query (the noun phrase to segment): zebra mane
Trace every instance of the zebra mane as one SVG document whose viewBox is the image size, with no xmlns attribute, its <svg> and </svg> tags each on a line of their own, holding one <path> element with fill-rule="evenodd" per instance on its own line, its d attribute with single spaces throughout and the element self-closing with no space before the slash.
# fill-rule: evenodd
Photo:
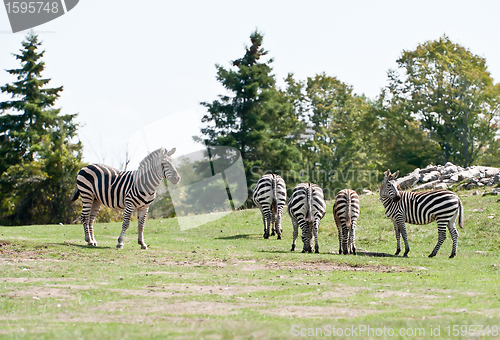
<svg viewBox="0 0 500 340">
<path fill-rule="evenodd" d="M 139 169 L 141 169 L 145 167 L 149 164 L 150 164 L 152 160 L 156 160 L 158 159 L 165 154 L 165 150 L 162 146 L 162 148 L 156 150 L 150 153 L 141 161 L 139 165 Z"/>
</svg>

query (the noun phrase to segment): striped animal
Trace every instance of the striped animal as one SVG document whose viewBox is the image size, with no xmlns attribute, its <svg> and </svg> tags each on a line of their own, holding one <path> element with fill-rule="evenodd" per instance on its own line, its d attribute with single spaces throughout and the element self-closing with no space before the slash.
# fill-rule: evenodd
<svg viewBox="0 0 500 340">
<path fill-rule="evenodd" d="M 339 254 L 347 255 L 349 253 L 356 255 L 355 238 L 355 232 L 357 219 L 359 215 L 360 209 L 359 197 L 355 191 L 350 189 L 345 189 L 338 192 L 335 203 L 333 207 L 333 213 L 338 231 L 339 243 Z"/>
<path fill-rule="evenodd" d="M 405 223 L 422 225 L 436 221 L 438 225 L 438 242 L 429 257 L 435 257 L 446 237 L 446 228 L 448 228 L 452 238 L 453 244 L 450 259 L 456 255 L 459 234 L 455 226 L 455 221 L 459 216 L 459 226 L 463 229 L 463 206 L 459 197 L 453 192 L 446 190 L 436 190 L 424 192 L 410 192 L 402 191 L 396 183 L 396 179 L 400 171 L 393 174 L 387 169 L 381 185 L 380 194 L 381 200 L 385 208 L 385 213 L 393 222 L 396 235 L 397 245 L 396 256 L 400 253 L 401 249 L 400 244 L 400 237 L 402 234 L 405 245 L 405 251 L 404 256 L 406 256 L 410 250 L 408 243 Z"/>
<path fill-rule="evenodd" d="M 122 231 L 118 239 L 117 249 L 123 248 L 123 244 L 125 233 L 129 226 L 132 212 L 137 208 L 138 214 L 138 241 L 142 249 L 147 249 L 143 236 L 144 224 L 149 206 L 155 198 L 157 188 L 162 180 L 166 178 L 174 184 L 179 183 L 180 177 L 174 165 L 171 155 L 175 152 L 175 148 L 167 152 L 163 147 L 152 152 L 141 161 L 138 170 L 130 171 L 120 171 L 107 165 L 93 164 L 86 166 L 80 170 L 77 179 L 77 185 L 72 200 L 74 201 L 81 195 L 83 205 L 81 218 L 85 235 L 85 240 L 89 246 L 97 246 L 93 230 L 93 224 L 102 204 L 108 207 L 118 209 L 125 209 L 123 218 Z"/>
<path fill-rule="evenodd" d="M 264 238 L 268 239 L 270 235 L 270 232 L 272 232 L 271 236 L 277 235 L 278 240 L 282 238 L 282 233 L 281 220 L 284 207 L 286 203 L 286 186 L 283 178 L 275 174 L 266 174 L 259 179 L 253 191 L 253 201 L 260 210 L 262 214 L 264 226 Z"/>
<path fill-rule="evenodd" d="M 319 253 L 318 236 L 320 221 L 326 213 L 326 206 L 322 190 L 318 185 L 311 183 L 302 183 L 296 186 L 288 202 L 288 212 L 291 218 L 293 226 L 293 241 L 291 251 L 295 250 L 297 235 L 298 237 L 298 226 L 302 229 L 303 252 L 312 252 L 312 242 L 315 241 L 315 253 Z"/>
</svg>

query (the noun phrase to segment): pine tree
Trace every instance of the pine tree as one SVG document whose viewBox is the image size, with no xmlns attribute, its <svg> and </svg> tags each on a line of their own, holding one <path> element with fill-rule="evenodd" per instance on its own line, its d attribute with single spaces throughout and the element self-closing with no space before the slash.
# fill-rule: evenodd
<svg viewBox="0 0 500 340">
<path fill-rule="evenodd" d="M 37 51 L 41 45 L 36 34 L 29 33 L 19 54 L 13 54 L 21 63 L 21 69 L 6 70 L 8 73 L 17 77 L 17 81 L 1 87 L 2 92 L 12 95 L 9 101 L 0 102 L 0 218 L 3 223 L 20 223 L 24 224 L 66 222 L 72 219 L 74 211 L 69 202 L 77 171 L 80 166 L 82 145 L 71 141 L 76 134 L 78 124 L 72 122 L 76 115 L 61 115 L 61 109 L 53 107 L 64 87 L 48 88 L 49 79 L 41 78 L 46 64 L 41 60 L 45 51 Z"/>
<path fill-rule="evenodd" d="M 263 36 L 256 31 L 250 35 L 251 46 L 246 48 L 246 53 L 242 58 L 234 60 L 232 64 L 233 68 L 227 69 L 220 65 L 216 65 L 217 71 L 217 79 L 231 95 L 219 95 L 219 99 L 210 103 L 206 102 L 200 103 L 209 110 L 202 120 L 208 126 L 201 130 L 205 143 L 216 146 L 230 146 L 239 149 L 244 162 L 248 185 L 250 189 L 255 180 L 267 171 L 286 173 L 297 165 L 296 159 L 301 156 L 296 148 L 287 144 L 283 137 L 288 133 L 286 129 L 291 128 L 290 117 L 293 113 L 293 107 L 284 94 L 276 89 L 276 81 L 271 68 L 272 59 L 263 60 L 268 53 L 262 46 Z"/>
</svg>

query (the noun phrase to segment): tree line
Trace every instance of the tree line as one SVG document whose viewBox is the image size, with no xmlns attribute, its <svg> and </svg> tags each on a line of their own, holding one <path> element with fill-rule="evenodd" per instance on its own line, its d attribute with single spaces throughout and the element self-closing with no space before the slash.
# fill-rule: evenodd
<svg viewBox="0 0 500 340">
<path fill-rule="evenodd" d="M 226 91 L 216 99 L 200 103 L 207 110 L 203 119 L 204 127 L 195 139 L 207 145 L 235 147 L 240 150 L 244 164 L 249 194 L 258 178 L 268 172 L 281 174 L 290 189 L 300 182 L 313 182 L 323 187 L 327 198 L 332 198 L 340 188 L 378 188 L 381 173 L 388 168 L 406 173 L 429 164 L 443 164 L 449 161 L 465 167 L 475 164 L 500 166 L 500 142 L 498 138 L 500 98 L 500 85 L 495 83 L 487 69 L 486 59 L 451 41 L 447 36 L 420 44 L 412 51 L 403 51 L 397 62 L 397 69 L 388 71 L 387 84 L 375 99 L 355 94 L 353 87 L 334 76 L 323 73 L 297 80 L 293 73 L 288 74 L 282 87 L 278 87 L 269 53 L 263 46 L 263 35 L 256 30 L 250 36 L 250 44 L 241 58 L 235 59 L 229 67 L 216 64 L 216 77 Z M 67 223 L 76 219 L 80 212 L 70 201 L 78 170 L 85 165 L 82 160 L 82 144 L 76 140 L 78 127 L 75 114 L 64 114 L 54 105 L 63 90 L 62 86 L 53 88 L 47 87 L 51 79 L 42 77 L 45 66 L 38 36 L 30 32 L 22 44 L 23 48 L 14 57 L 22 63 L 20 69 L 5 70 L 18 80 L 0 87 L 11 98 L 0 103 L 0 221 L 1 225 Z M 170 199 L 167 192 L 151 206 L 152 216 L 173 215 Z"/>
<path fill-rule="evenodd" d="M 500 166 L 498 128 L 500 109 L 500 85 L 495 83 L 487 69 L 486 59 L 453 42 L 446 36 L 420 44 L 414 51 L 403 51 L 397 62 L 397 69 L 388 71 L 387 84 L 377 98 L 371 99 L 353 92 L 353 87 L 334 76 L 321 73 L 302 81 L 291 74 L 286 77 L 283 89 L 277 86 L 272 67 L 273 59 L 268 57 L 268 51 L 263 48 L 263 35 L 256 30 L 250 37 L 250 43 L 243 57 L 235 60 L 229 68 L 216 64 L 217 79 L 229 94 L 221 95 L 214 101 L 200 103 L 208 109 L 202 121 L 207 124 L 198 138 L 209 145 L 227 145 L 242 151 L 250 194 L 252 186 L 261 175 L 270 172 L 281 174 L 290 189 L 299 182 L 310 181 L 322 186 L 327 197 L 332 198 L 342 188 L 360 189 L 377 187 L 380 182 L 380 174 L 388 168 L 406 173 L 418 167 L 449 162 L 465 167 L 475 164 Z"/>
</svg>

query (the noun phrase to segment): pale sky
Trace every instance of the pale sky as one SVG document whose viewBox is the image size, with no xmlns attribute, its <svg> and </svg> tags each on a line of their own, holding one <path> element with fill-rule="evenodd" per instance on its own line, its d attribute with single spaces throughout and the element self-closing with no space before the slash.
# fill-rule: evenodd
<svg viewBox="0 0 500 340">
<path fill-rule="evenodd" d="M 50 86 L 65 86 L 57 105 L 66 113 L 79 113 L 77 120 L 80 124 L 79 137 L 84 146 L 84 161 L 105 163 L 119 168 L 128 146 L 132 157 L 131 170 L 147 153 L 163 145 L 166 149 L 177 148 L 176 157 L 203 148 L 191 142 L 191 135 L 199 133 L 200 119 L 205 111 L 200 102 L 214 100 L 225 91 L 216 80 L 215 63 L 229 68 L 232 60 L 242 57 L 252 32 L 257 29 L 264 34 L 264 47 L 274 59 L 273 68 L 279 85 L 290 71 L 299 81 L 323 72 L 353 86 L 354 92 L 375 98 L 387 83 L 387 70 L 397 68 L 396 61 L 404 50 L 412 50 L 420 43 L 447 35 L 455 42 L 486 58 L 489 71 L 496 82 L 500 82 L 500 1 L 364 1 L 280 1 L 276 0 L 254 1 L 109 1 L 81 0 L 75 8 L 63 16 L 35 28 L 44 44 L 46 68 L 43 76 L 52 79 Z M 28 31 L 12 34 L 6 11 L 2 6 L 0 10 L 0 85 L 16 81 L 3 70 L 21 66 L 10 53 L 17 53 Z M 6 95 L 0 95 L 0 100 L 7 100 Z"/>
</svg>

